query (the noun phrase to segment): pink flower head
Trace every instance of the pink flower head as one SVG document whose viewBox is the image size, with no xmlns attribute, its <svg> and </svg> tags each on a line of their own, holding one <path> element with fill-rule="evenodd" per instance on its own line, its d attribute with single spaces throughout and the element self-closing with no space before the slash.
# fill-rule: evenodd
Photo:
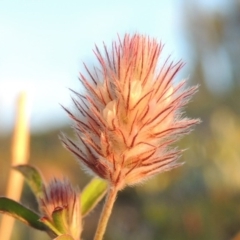
<svg viewBox="0 0 240 240">
<path fill-rule="evenodd" d="M 155 40 L 145 36 L 136 34 L 132 36 L 126 34 L 123 39 L 113 43 L 111 51 L 104 46 L 104 54 L 96 47 L 95 54 L 100 64 L 100 69 L 95 67 L 93 72 L 85 65 L 88 77 L 80 73 L 80 80 L 86 90 L 85 94 L 75 93 L 77 98 L 73 100 L 79 114 L 74 114 L 66 110 L 75 123 L 75 131 L 81 143 L 77 143 L 64 137 L 63 143 L 88 169 L 120 189 L 128 185 L 133 185 L 161 172 L 167 171 L 180 165 L 177 161 L 181 151 L 168 147 L 184 134 L 188 133 L 192 126 L 199 122 L 199 120 L 182 117 L 182 108 L 196 91 L 198 87 L 185 88 L 185 81 L 173 85 L 173 79 L 183 65 L 181 61 L 175 63 L 167 61 L 159 68 L 158 61 L 164 46 Z"/>
<path fill-rule="evenodd" d="M 48 186 L 44 188 L 43 197 L 39 200 L 40 205 L 40 209 L 43 216 L 41 219 L 42 222 L 46 223 L 46 225 L 54 226 L 60 234 L 70 234 L 75 240 L 79 239 L 81 232 L 81 217 L 79 197 L 79 193 L 72 187 L 71 183 L 67 180 L 62 181 L 55 179 L 53 179 Z"/>
</svg>

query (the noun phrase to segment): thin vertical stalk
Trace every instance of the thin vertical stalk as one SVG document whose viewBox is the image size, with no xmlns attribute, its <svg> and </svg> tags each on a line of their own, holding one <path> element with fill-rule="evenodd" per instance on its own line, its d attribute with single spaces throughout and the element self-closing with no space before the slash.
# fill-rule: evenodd
<svg viewBox="0 0 240 240">
<path fill-rule="evenodd" d="M 26 164 L 28 160 L 29 156 L 29 117 L 27 113 L 27 109 L 26 105 L 27 101 L 26 93 L 22 92 L 20 95 L 18 100 L 17 109 L 16 119 L 13 136 L 12 149 L 12 157 L 11 164 L 12 166 L 22 164 Z M 23 178 L 21 174 L 15 171 L 11 171 L 8 180 L 6 192 L 6 197 L 19 201 L 21 195 L 23 183 Z M 3 215 L 0 227 L 0 239 L 9 240 L 11 236 L 14 223 L 14 218 L 7 215 Z"/>
<path fill-rule="evenodd" d="M 106 229 L 109 218 L 111 214 L 114 203 L 115 202 L 118 190 L 118 188 L 114 186 L 110 186 L 112 187 L 109 187 L 108 193 L 103 209 L 99 220 L 98 225 L 94 239 L 95 240 L 102 240 Z"/>
</svg>

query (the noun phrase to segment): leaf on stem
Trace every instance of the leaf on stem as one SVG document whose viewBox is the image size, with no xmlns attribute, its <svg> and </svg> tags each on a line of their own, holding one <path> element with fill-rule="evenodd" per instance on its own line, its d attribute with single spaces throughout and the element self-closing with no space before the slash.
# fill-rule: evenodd
<svg viewBox="0 0 240 240">
<path fill-rule="evenodd" d="M 33 192 L 37 199 L 43 195 L 43 191 L 44 181 L 39 171 L 34 167 L 26 164 L 27 165 L 18 165 L 13 167 L 14 169 L 18 171 L 24 176 L 27 183 Z"/>
<path fill-rule="evenodd" d="M 87 215 L 97 204 L 105 195 L 106 194 L 108 185 L 106 181 L 102 179 L 95 177 L 97 178 L 93 178 L 90 182 L 83 190 L 81 194 L 81 212 L 83 217 Z"/>
<path fill-rule="evenodd" d="M 34 212 L 24 206 L 19 203 L 5 197 L 0 197 L 0 213 L 7 214 L 24 223 L 36 229 L 44 231 L 49 231 L 49 230 L 46 225 L 39 221 L 40 217 Z"/>
</svg>

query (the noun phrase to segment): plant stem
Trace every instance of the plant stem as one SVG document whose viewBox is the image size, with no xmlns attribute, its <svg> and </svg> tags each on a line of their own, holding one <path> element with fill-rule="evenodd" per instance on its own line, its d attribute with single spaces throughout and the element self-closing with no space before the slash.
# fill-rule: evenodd
<svg viewBox="0 0 240 240">
<path fill-rule="evenodd" d="M 119 189 L 115 186 L 111 186 L 108 191 L 108 193 L 103 209 L 100 217 L 95 235 L 94 240 L 102 240 L 104 235 L 109 218 L 111 214 L 114 203 L 115 202 L 118 190 Z"/>
</svg>

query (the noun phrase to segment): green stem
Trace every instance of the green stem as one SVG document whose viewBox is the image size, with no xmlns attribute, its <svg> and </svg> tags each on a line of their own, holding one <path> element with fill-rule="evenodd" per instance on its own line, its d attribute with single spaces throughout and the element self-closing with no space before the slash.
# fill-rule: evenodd
<svg viewBox="0 0 240 240">
<path fill-rule="evenodd" d="M 117 187 L 113 186 L 112 185 L 109 189 L 108 193 L 103 209 L 100 217 L 95 235 L 94 240 L 102 240 L 104 235 L 109 218 L 111 214 L 114 203 L 115 202 L 118 190 Z"/>
</svg>

